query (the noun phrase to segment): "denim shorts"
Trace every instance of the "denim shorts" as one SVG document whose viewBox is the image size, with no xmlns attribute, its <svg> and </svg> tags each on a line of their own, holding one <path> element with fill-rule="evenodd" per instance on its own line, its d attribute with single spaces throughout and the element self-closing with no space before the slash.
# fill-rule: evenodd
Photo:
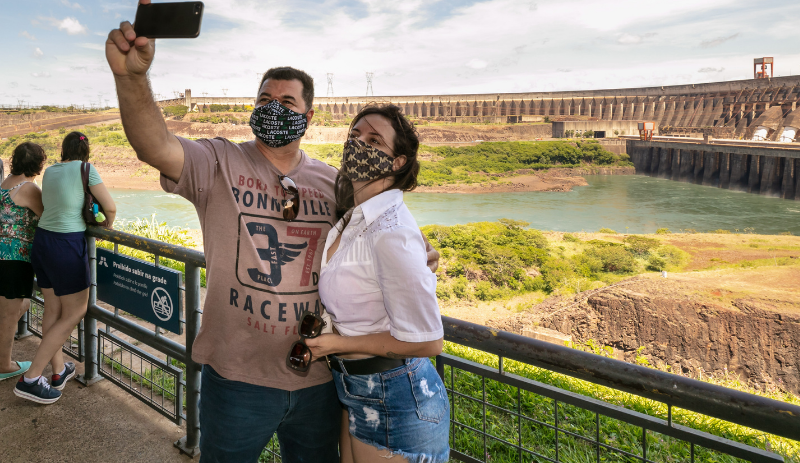
<svg viewBox="0 0 800 463">
<path fill-rule="evenodd" d="M 349 375 L 332 369 L 339 399 L 348 411 L 350 423 L 349 431 L 352 436 L 365 443 L 405 457 L 410 463 L 443 463 L 449 461 L 449 405 L 444 385 L 428 357 L 408 359 L 405 365 L 380 373 L 368 375 Z"/>
<path fill-rule="evenodd" d="M 88 288 L 91 282 L 86 239 L 83 232 L 61 233 L 49 231 L 41 228 L 37 228 L 35 234 L 32 248 L 31 261 L 40 288 L 52 288 L 56 296 L 63 296 L 80 292 Z"/>
</svg>

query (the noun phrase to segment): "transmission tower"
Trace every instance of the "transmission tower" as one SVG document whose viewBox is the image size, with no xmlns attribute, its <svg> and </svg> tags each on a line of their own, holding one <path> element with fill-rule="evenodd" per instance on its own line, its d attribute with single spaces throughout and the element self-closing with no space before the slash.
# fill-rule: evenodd
<svg viewBox="0 0 800 463">
<path fill-rule="evenodd" d="M 333 83 L 333 78 L 334 74 L 332 73 L 327 73 L 327 89 L 326 96 L 328 97 L 332 97 L 334 96 Z"/>
<path fill-rule="evenodd" d="M 366 96 L 374 96 L 374 94 L 372 84 L 373 77 L 374 73 L 372 72 L 368 72 L 366 73 L 367 85 Z"/>
<path fill-rule="evenodd" d="M 224 96 L 227 96 L 227 93 L 228 89 L 224 88 L 222 90 Z"/>
</svg>

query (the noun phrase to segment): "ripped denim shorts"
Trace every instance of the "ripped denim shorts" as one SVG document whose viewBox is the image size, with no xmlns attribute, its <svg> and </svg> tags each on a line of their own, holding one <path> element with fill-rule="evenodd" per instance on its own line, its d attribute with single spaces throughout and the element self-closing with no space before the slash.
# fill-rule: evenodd
<svg viewBox="0 0 800 463">
<path fill-rule="evenodd" d="M 363 442 L 381 449 L 385 449 L 405 458 L 411 463 L 446 463 L 449 459 L 449 404 L 444 385 L 428 357 L 407 359 L 405 365 L 381 373 L 366 375 L 352 375 L 332 370 L 339 400 L 347 409 L 349 416 L 349 431 L 352 436 Z"/>
</svg>

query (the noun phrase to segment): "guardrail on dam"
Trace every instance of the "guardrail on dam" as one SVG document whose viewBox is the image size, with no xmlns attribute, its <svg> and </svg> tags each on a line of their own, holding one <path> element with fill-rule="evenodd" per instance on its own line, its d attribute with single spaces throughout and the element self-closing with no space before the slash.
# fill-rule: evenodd
<svg viewBox="0 0 800 463">
<path fill-rule="evenodd" d="M 626 137 L 627 150 L 638 174 L 737 190 L 789 199 L 800 200 L 800 145 L 769 142 L 746 142 L 730 140 L 708 140 L 687 138 L 653 137 L 652 142 Z"/>
<path fill-rule="evenodd" d="M 597 120 L 616 121 L 621 120 L 652 121 L 664 131 L 675 133 L 710 132 L 710 128 L 723 128 L 724 132 L 739 138 L 751 139 L 758 126 L 767 128 L 766 139 L 778 140 L 785 125 L 800 128 L 800 112 L 797 107 L 800 96 L 800 75 L 768 79 L 756 79 L 711 83 L 636 88 L 545 92 L 433 95 L 316 97 L 313 104 L 316 110 L 329 112 L 336 118 L 355 114 L 371 102 L 393 103 L 401 107 L 407 115 L 467 122 L 524 122 L 527 116 L 577 116 Z M 255 95 L 246 97 L 195 97 L 189 88 L 179 98 L 158 101 L 159 106 L 184 105 L 192 110 L 213 104 L 226 105 L 253 105 Z"/>
</svg>

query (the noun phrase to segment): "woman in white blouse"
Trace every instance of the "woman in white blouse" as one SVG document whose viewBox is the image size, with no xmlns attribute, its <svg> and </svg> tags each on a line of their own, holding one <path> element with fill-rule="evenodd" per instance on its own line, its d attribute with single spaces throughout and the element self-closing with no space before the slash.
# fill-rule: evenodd
<svg viewBox="0 0 800 463">
<path fill-rule="evenodd" d="M 419 142 L 416 130 L 395 105 L 368 106 L 353 119 L 336 183 L 337 207 L 345 213 L 327 237 L 319 285 L 320 296 L 338 334 L 325 334 L 305 341 L 315 359 L 328 355 L 339 397 L 344 409 L 340 448 L 342 461 L 359 463 L 375 461 L 446 462 L 449 457 L 449 404 L 444 386 L 428 357 L 438 355 L 442 350 L 443 330 L 436 294 L 436 276 L 428 269 L 425 243 L 416 222 L 403 201 L 403 193 L 416 187 L 419 168 L 417 153 Z"/>
</svg>

